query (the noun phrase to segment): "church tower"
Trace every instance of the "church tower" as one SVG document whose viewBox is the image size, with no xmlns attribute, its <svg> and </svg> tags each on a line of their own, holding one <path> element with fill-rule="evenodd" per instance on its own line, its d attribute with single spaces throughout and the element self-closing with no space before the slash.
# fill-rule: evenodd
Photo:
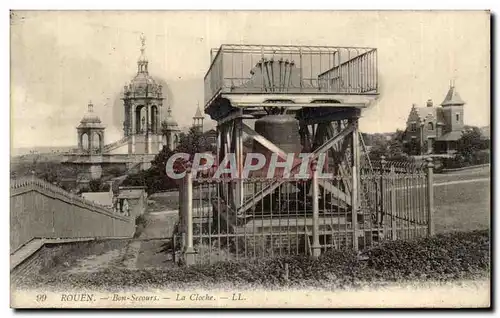
<svg viewBox="0 0 500 318">
<path fill-rule="evenodd" d="M 161 130 L 161 123 L 163 103 L 162 86 L 156 83 L 152 76 L 149 75 L 148 66 L 148 60 L 145 54 L 145 38 L 142 34 L 141 41 L 140 57 L 137 62 L 137 74 L 127 86 L 124 86 L 123 103 L 124 101 L 124 136 L 128 137 L 128 154 L 155 154 L 159 152 L 163 146 Z"/>
</svg>

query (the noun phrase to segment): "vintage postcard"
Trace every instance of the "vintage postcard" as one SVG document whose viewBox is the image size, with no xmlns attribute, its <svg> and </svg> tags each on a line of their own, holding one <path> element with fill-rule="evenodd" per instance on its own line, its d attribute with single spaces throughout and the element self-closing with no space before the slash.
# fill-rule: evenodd
<svg viewBox="0 0 500 318">
<path fill-rule="evenodd" d="M 490 155 L 490 11 L 19 11 L 10 11 L 11 96 L 10 249 L 11 308 L 490 308 Z"/>
</svg>

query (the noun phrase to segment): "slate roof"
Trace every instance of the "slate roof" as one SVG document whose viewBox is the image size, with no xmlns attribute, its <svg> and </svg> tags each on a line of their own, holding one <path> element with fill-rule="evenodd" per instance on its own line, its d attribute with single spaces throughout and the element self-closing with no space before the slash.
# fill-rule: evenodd
<svg viewBox="0 0 500 318">
<path fill-rule="evenodd" d="M 462 105 L 466 104 L 465 103 L 461 98 L 456 90 L 454 86 L 450 86 L 449 90 L 444 100 L 441 104 L 443 106 Z"/>
<path fill-rule="evenodd" d="M 192 118 L 204 118 L 203 114 L 202 114 L 199 106 L 198 106 L 194 117 Z"/>
<path fill-rule="evenodd" d="M 437 120 L 437 124 L 445 124 L 444 114 L 443 113 L 443 109 L 439 107 L 415 107 L 415 109 L 417 113 L 421 120 L 424 120 L 427 116 L 431 115 Z"/>
<path fill-rule="evenodd" d="M 452 131 L 443 135 L 436 139 L 438 141 L 455 141 L 459 139 L 462 135 L 462 131 Z"/>
</svg>

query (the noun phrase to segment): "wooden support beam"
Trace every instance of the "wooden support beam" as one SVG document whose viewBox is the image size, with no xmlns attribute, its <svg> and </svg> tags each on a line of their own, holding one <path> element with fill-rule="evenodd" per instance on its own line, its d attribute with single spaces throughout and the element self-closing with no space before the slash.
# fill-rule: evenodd
<svg viewBox="0 0 500 318">
<path fill-rule="evenodd" d="M 350 123 L 346 128 L 337 134 L 332 138 L 326 142 L 316 149 L 313 153 L 313 157 L 317 157 L 318 154 L 324 152 L 330 148 L 336 143 L 340 140 L 344 139 L 345 138 L 350 134 L 352 133 L 354 126 Z"/>
<path fill-rule="evenodd" d="M 222 118 L 218 120 L 217 119 L 218 125 L 221 125 L 232 121 L 236 119 L 241 118 L 251 119 L 254 117 L 249 115 L 244 115 L 242 109 L 239 110 L 235 111 L 234 111 Z"/>
<path fill-rule="evenodd" d="M 276 180 L 261 190 L 243 204 L 239 210 L 237 214 L 242 214 L 256 204 L 263 198 L 269 194 L 273 191 L 285 181 L 283 180 Z M 317 158 L 318 154 L 322 153 L 332 147 L 332 145 L 343 139 L 353 131 L 354 126 L 350 124 L 345 129 L 316 149 L 308 156 L 310 161 Z M 292 172 L 300 166 L 301 162 L 299 162 L 292 167 Z"/>
<path fill-rule="evenodd" d="M 351 196 L 348 194 L 342 191 L 332 184 L 329 180 L 325 179 L 319 179 L 317 183 L 327 191 L 331 193 L 336 198 L 345 203 L 347 203 L 347 205 L 351 205 Z"/>
<path fill-rule="evenodd" d="M 330 124 L 331 122 L 343 120 L 347 117 L 352 117 L 359 116 L 360 112 L 360 108 L 336 109 L 327 108 L 321 109 L 315 110 L 310 110 L 307 112 L 302 111 L 302 115 L 301 119 L 305 124 L 309 125 L 321 123 Z M 313 105 L 319 105 L 318 103 Z"/>
<path fill-rule="evenodd" d="M 278 107 L 302 108 L 313 107 L 318 107 L 319 104 L 322 107 L 350 108 L 363 108 L 367 107 L 365 103 L 283 103 L 261 103 L 267 106 L 268 105 L 271 107 L 275 106 Z M 232 103 L 232 106 L 240 108 L 258 106 L 261 104 L 242 102 Z"/>
<path fill-rule="evenodd" d="M 343 184 L 345 185 L 347 191 L 350 192 L 351 190 L 351 174 L 349 170 L 345 165 L 345 161 L 343 157 L 346 151 L 349 146 L 349 138 L 345 138 L 342 145 L 336 144 L 333 146 L 332 152 L 334 153 L 334 161 L 337 166 L 339 174 L 341 175 Z M 333 136 L 335 131 L 331 123 L 328 127 L 328 137 Z"/>
</svg>

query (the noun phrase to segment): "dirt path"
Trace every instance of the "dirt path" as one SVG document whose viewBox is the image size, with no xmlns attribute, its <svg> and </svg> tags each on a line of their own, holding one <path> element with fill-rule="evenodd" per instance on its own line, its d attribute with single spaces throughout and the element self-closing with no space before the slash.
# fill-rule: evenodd
<svg viewBox="0 0 500 318">
<path fill-rule="evenodd" d="M 123 260 L 122 265 L 128 269 L 137 269 L 137 263 L 139 256 L 139 250 L 140 252 L 142 242 L 140 241 L 131 241 L 128 245 L 123 257 Z"/>
<path fill-rule="evenodd" d="M 122 256 L 121 249 L 115 249 L 100 255 L 91 255 L 81 259 L 77 262 L 75 266 L 71 267 L 67 272 L 71 273 L 75 273 L 94 272 L 110 266 L 119 266 L 121 262 Z"/>
<path fill-rule="evenodd" d="M 178 215 L 177 211 L 166 211 L 164 212 L 158 212 L 146 214 L 147 224 L 139 238 L 143 239 L 152 238 L 168 238 L 172 237 L 175 224 L 178 219 Z"/>
<path fill-rule="evenodd" d="M 479 182 L 483 182 L 490 181 L 490 178 L 478 178 L 476 179 L 460 180 L 444 182 L 434 183 L 434 187 L 439 186 L 443 186 L 457 184 L 468 183 Z"/>
</svg>

